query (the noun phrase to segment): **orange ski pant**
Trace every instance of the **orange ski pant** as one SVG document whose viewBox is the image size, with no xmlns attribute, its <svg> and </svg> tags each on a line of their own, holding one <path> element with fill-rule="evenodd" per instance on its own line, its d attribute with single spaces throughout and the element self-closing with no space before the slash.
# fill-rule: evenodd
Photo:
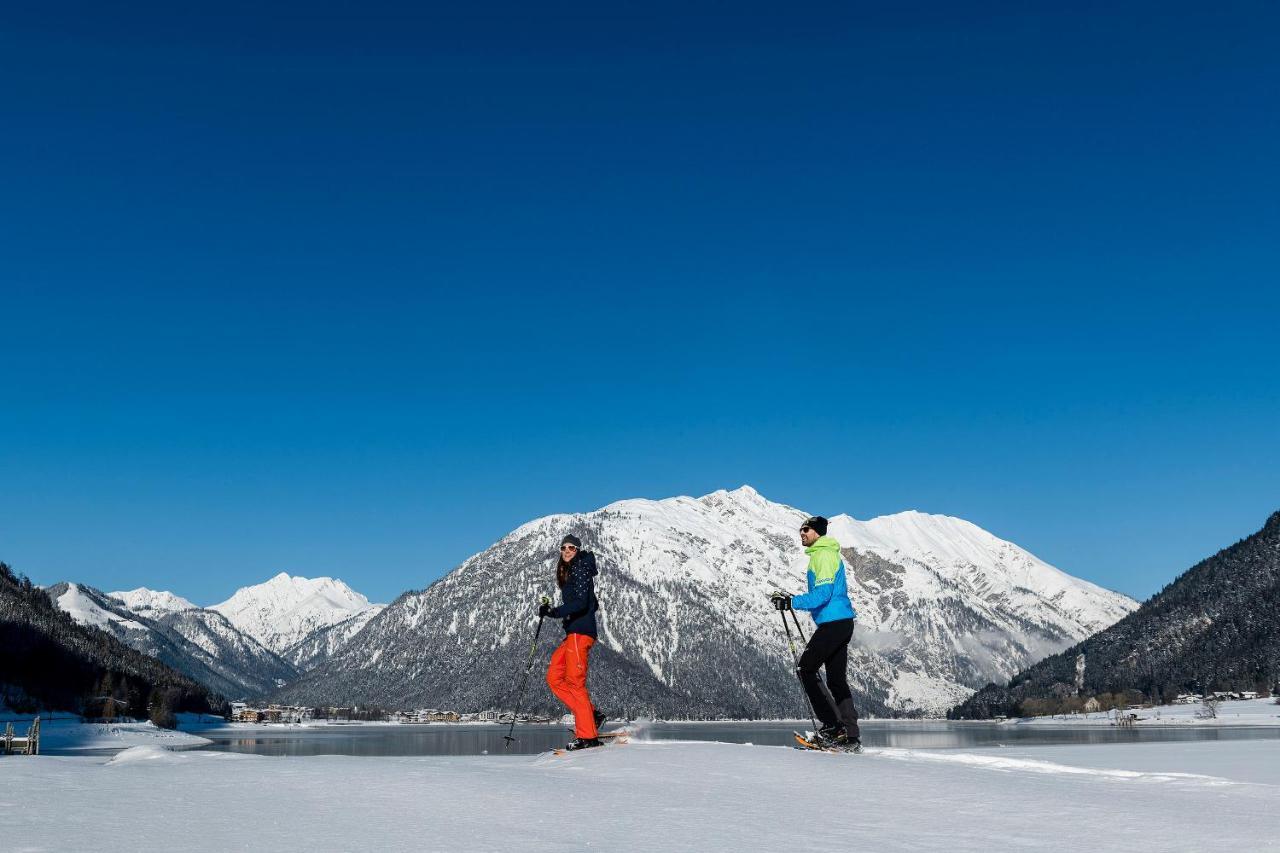
<svg viewBox="0 0 1280 853">
<path fill-rule="evenodd" d="M 597 734 L 594 718 L 594 707 L 586 687 L 589 651 L 595 642 L 595 638 L 582 634 L 570 633 L 551 656 L 546 677 L 547 684 L 555 695 L 565 704 L 575 716 L 575 736 L 579 738 L 595 738 Z"/>
</svg>

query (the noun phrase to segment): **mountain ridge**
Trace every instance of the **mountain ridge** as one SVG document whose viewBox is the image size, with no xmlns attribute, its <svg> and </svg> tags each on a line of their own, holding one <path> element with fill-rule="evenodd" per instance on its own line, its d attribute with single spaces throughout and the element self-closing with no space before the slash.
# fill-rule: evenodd
<svg viewBox="0 0 1280 853">
<path fill-rule="evenodd" d="M 599 665 L 593 664 L 592 691 L 611 706 L 648 707 L 671 716 L 794 716 L 800 708 L 780 628 L 766 602 L 770 590 L 801 585 L 806 561 L 796 530 L 808 513 L 770 501 L 748 486 L 692 497 L 622 499 L 593 512 L 549 515 L 525 523 L 423 590 L 406 593 L 372 619 L 333 658 L 276 694 L 291 701 L 348 701 L 399 706 L 421 703 L 477 709 L 509 704 L 511 650 L 528 641 L 534 622 L 531 603 L 549 588 L 554 546 L 567 531 L 579 534 L 601 564 Z M 1136 602 L 1069 575 L 967 522 L 915 513 L 902 517 L 938 531 L 960 521 L 984 536 L 977 542 L 953 542 L 948 548 L 868 534 L 865 523 L 837 515 L 832 530 L 846 528 L 845 559 L 857 564 L 850 590 L 861 618 L 851 655 L 850 681 L 867 710 L 888 713 L 941 713 L 994 676 L 1008 677 L 1042 653 L 1062 648 L 1136 607 Z M 609 669 L 647 673 L 641 682 L 627 683 Z M 548 711 L 558 708 L 544 688 L 536 700 Z M 1041 582 L 1048 597 L 1026 587 L 1026 578 Z"/>
<path fill-rule="evenodd" d="M 61 582 L 43 590 L 55 605 L 79 624 L 103 630 L 133 649 L 154 658 L 223 696 L 230 698 L 260 697 L 298 676 L 298 670 L 234 627 L 220 613 L 198 608 L 133 608 L 120 599 L 89 586 L 72 582 Z M 135 602 L 155 601 L 152 597 L 134 596 Z"/>
<path fill-rule="evenodd" d="M 1213 690 L 1271 688 L 1280 674 L 1280 512 L 1273 513 L 1259 530 L 1188 568 L 1132 613 L 1102 631 L 1017 673 L 1007 686 L 991 683 L 949 712 L 952 717 L 973 718 L 1020 714 L 1031 700 L 1062 703 L 1082 695 L 1138 691 L 1148 698 L 1169 701 L 1180 692 L 1202 693 Z M 1080 691 L 1076 686 L 1076 660 L 1085 655 Z"/>
</svg>

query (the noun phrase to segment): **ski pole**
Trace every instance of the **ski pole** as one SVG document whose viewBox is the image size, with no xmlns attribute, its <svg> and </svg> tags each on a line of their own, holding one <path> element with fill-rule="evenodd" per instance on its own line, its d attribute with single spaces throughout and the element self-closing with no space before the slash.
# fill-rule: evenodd
<svg viewBox="0 0 1280 853">
<path fill-rule="evenodd" d="M 807 638 L 799 622 L 794 610 L 789 610 L 790 614 L 803 644 L 807 645 Z"/>
<path fill-rule="evenodd" d="M 779 610 L 787 640 L 793 658 L 794 670 L 805 698 L 806 704 L 811 710 L 811 722 L 815 734 L 819 729 L 814 714 L 816 713 L 800 675 L 799 660 L 790 626 L 787 621 L 785 612 Z M 797 621 L 797 630 L 799 626 Z"/>
<path fill-rule="evenodd" d="M 537 643 L 545 617 L 540 615 L 530 649 L 528 661 L 519 686 L 517 701 L 508 735 L 504 736 L 504 749 L 516 739 L 512 736 L 528 677 L 534 661 Z"/>
</svg>

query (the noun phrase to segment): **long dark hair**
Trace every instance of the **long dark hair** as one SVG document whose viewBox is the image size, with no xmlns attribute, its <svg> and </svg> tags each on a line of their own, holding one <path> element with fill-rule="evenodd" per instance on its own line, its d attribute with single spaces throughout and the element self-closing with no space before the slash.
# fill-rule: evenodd
<svg viewBox="0 0 1280 853">
<path fill-rule="evenodd" d="M 556 580 L 558 588 L 563 588 L 568 578 L 570 566 L 574 560 L 567 561 L 561 556 L 558 560 L 556 571 Z M 577 560 L 578 552 L 575 552 L 573 559 Z"/>
</svg>

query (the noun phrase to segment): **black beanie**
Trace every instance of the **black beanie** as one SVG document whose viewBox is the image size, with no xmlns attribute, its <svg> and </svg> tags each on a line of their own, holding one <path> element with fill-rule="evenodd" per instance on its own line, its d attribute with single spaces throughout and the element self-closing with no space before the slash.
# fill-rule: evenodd
<svg viewBox="0 0 1280 853">
<path fill-rule="evenodd" d="M 828 527 L 828 519 L 820 516 L 814 516 L 807 519 L 802 526 L 809 527 L 819 534 L 820 537 L 826 535 Z"/>
<path fill-rule="evenodd" d="M 572 545 L 576 548 L 581 549 L 581 542 L 578 537 L 570 534 L 563 538 L 560 544 L 562 546 L 566 544 Z"/>
</svg>

